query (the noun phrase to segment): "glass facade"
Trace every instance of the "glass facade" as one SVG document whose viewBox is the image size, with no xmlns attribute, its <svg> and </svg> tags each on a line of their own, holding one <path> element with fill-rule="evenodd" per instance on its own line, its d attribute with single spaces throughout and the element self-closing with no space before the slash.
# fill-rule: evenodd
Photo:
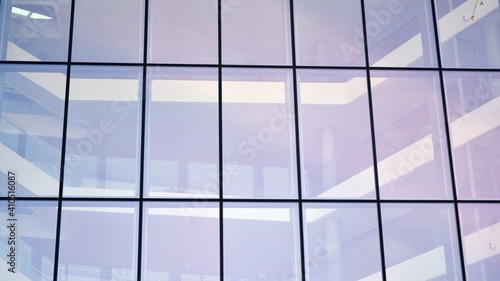
<svg viewBox="0 0 500 281">
<path fill-rule="evenodd" d="M 369 0 L 349 1 L 321 0 L 0 0 L 0 280 L 127 280 L 200 281 L 447 280 L 496 281 L 500 275 L 500 24 L 500 0 Z"/>
</svg>

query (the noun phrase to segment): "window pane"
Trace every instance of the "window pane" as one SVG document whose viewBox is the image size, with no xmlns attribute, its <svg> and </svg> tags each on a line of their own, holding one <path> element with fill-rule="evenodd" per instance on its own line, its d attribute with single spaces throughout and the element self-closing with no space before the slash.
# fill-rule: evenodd
<svg viewBox="0 0 500 281">
<path fill-rule="evenodd" d="M 438 0 L 436 1 L 440 41 L 441 55 L 443 67 L 482 68 L 500 68 L 500 18 L 499 1 L 493 1 L 454 1 Z"/>
<path fill-rule="evenodd" d="M 365 1 L 366 29 L 368 39 L 369 57 L 371 66 L 386 66 L 403 67 L 407 66 L 416 67 L 428 67 L 437 66 L 435 37 L 433 25 L 431 1 L 411 1 L 389 0 L 373 0 L 371 1 Z"/>
<path fill-rule="evenodd" d="M 444 72 L 445 82 L 448 118 L 451 135 L 451 142 L 453 149 L 454 170 L 455 180 L 459 198 L 472 198 L 485 199 L 500 198 L 500 147 L 498 143 L 500 136 L 500 74 L 495 72 Z"/>
<path fill-rule="evenodd" d="M 233 280 L 300 280 L 300 256 L 298 224 L 298 214 L 296 205 L 284 203 L 226 203 L 224 207 L 224 277 Z"/>
<path fill-rule="evenodd" d="M 440 91 L 439 78 L 436 72 L 424 72 L 408 71 L 403 72 L 373 71 L 371 77 L 377 150 L 380 193 L 383 198 L 406 198 L 410 199 L 427 198 L 431 199 L 444 198 L 452 198 L 449 165 L 449 157 L 447 152 L 446 137 L 444 126 L 444 118 Z"/>
<path fill-rule="evenodd" d="M 217 1 L 207 0 L 172 0 L 168 1 L 160 0 L 152 0 L 150 3 L 149 26 L 149 51 L 148 60 L 152 62 L 175 63 L 218 63 L 218 26 Z"/>
<path fill-rule="evenodd" d="M 304 197 L 313 198 L 374 198 L 374 175 L 372 154 L 372 147 L 366 77 L 364 71 L 350 71 L 298 70 L 300 99 L 300 126 L 302 149 L 302 186 L 304 193 Z"/>
<path fill-rule="evenodd" d="M 65 97 L 66 71 L 66 66 L 32 65 L 2 65 L 0 72 L 0 153 L 1 157 L 0 164 L 1 173 L 0 181 L 5 182 L 8 171 L 16 173 L 17 179 L 17 196 L 57 196 L 59 192 L 60 166 L 61 160 L 61 145 Z M 7 195 L 7 190 L 1 187 L 0 195 Z"/>
<path fill-rule="evenodd" d="M 460 259 L 458 245 L 455 215 L 452 204 L 407 204 L 396 203 L 392 204 L 382 204 L 382 217 L 387 281 L 414 280 L 417 275 L 419 280 L 461 280 Z"/>
<path fill-rule="evenodd" d="M 99 62 L 141 62 L 143 55 L 143 46 L 144 6 L 143 1 L 133 0 L 87 0 L 83 1 L 75 1 L 74 31 L 73 36 L 73 50 L 72 61 Z"/>
<path fill-rule="evenodd" d="M 290 40 L 289 0 L 254 0 L 250 1 L 236 0 L 229 0 L 221 2 L 222 24 L 222 49 L 223 55 L 222 59 L 224 64 L 291 64 L 290 55 L 291 51 Z"/>
<path fill-rule="evenodd" d="M 53 201 L 24 201 L 18 200 L 10 203 L 6 200 L 0 200 L 0 218 L 2 222 L 0 225 L 0 252 L 2 267 L 1 279 L 8 280 L 53 280 L 54 254 L 56 231 L 57 209 L 57 202 Z M 8 208 L 12 206 L 16 207 L 12 211 Z"/>
<path fill-rule="evenodd" d="M 1 1 L 0 6 L 0 60 L 31 61 L 66 61 L 68 57 L 69 17 L 71 5 L 71 1 L 67 0 L 53 1 L 35 1 L 13 0 L 11 1 Z"/>
<path fill-rule="evenodd" d="M 88 281 L 109 280 L 131 280 L 136 279 L 137 251 L 137 204 L 132 202 L 104 202 L 64 202 L 62 211 L 61 224 L 61 238 L 59 251 L 58 280 L 84 280 Z"/>
<path fill-rule="evenodd" d="M 213 196 L 219 194 L 218 179 L 219 162 L 218 127 L 218 88 L 217 69 L 173 68 L 150 68 L 148 73 L 149 77 L 148 86 L 149 90 L 148 125 L 147 129 L 149 162 L 147 192 L 148 196 Z"/>
<path fill-rule="evenodd" d="M 297 64 L 302 65 L 337 65 L 344 66 L 351 65 L 360 66 L 365 65 L 363 30 L 361 19 L 361 8 L 360 1 L 315 0 L 313 5 L 309 0 L 294 0 L 294 16 L 296 39 Z"/>
<path fill-rule="evenodd" d="M 498 261 L 500 257 L 498 247 L 500 247 L 500 205 L 496 204 L 459 204 L 460 216 L 460 220 L 462 239 L 462 245 L 464 250 L 467 278 L 469 280 L 477 280 L 492 281 L 497 280 L 500 273 L 500 269 Z"/>
<path fill-rule="evenodd" d="M 308 281 L 339 280 L 382 280 L 380 248 L 376 245 L 380 245 L 378 230 L 378 222 L 376 204 L 355 203 L 349 204 L 342 203 L 336 204 L 325 203 L 319 204 L 311 203 L 304 205 L 304 218 L 306 257 L 306 275 Z"/>
<path fill-rule="evenodd" d="M 66 152 L 64 192 L 64 196 L 136 196 L 139 166 L 140 114 L 141 82 L 138 75 L 142 72 L 140 68 L 130 67 L 101 67 L 77 66 L 72 68 L 70 87 L 68 117 L 68 131 L 66 147 Z"/>
<path fill-rule="evenodd" d="M 144 251 L 143 256 L 144 263 L 143 280 L 212 280 L 211 278 L 219 280 L 220 273 L 219 256 L 220 247 L 219 242 L 219 214 L 218 203 L 212 203 L 200 201 L 182 203 L 146 203 L 145 208 L 145 227 L 143 231 L 144 242 L 143 247 Z"/>
<path fill-rule="evenodd" d="M 223 147 L 224 160 L 223 183 L 225 196 L 280 198 L 297 197 L 296 184 L 296 157 L 291 76 L 291 72 L 287 70 L 267 69 L 223 69 L 223 98 Z"/>
</svg>

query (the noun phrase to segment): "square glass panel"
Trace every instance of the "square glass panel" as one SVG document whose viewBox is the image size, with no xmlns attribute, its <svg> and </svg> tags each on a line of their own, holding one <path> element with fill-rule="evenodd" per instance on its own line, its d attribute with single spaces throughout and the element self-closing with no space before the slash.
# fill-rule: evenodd
<svg viewBox="0 0 500 281">
<path fill-rule="evenodd" d="M 466 272 L 467 280 L 476 280 L 493 281 L 497 279 L 500 273 L 500 214 L 500 204 L 459 204 L 460 221 L 462 240 L 462 244 L 465 258 Z"/>
<path fill-rule="evenodd" d="M 462 280 L 462 274 L 460 264 L 457 229 L 454 209 L 452 204 L 414 204 L 391 203 L 382 205 L 382 216 L 386 275 L 388 281 L 413 280 Z"/>
<path fill-rule="evenodd" d="M 305 232 L 306 270 L 307 281 L 337 280 L 382 280 L 381 269 L 381 259 L 377 212 L 377 206 L 372 203 L 367 204 L 363 203 L 308 203 L 303 206 L 304 213 L 303 218 Z"/>
<path fill-rule="evenodd" d="M 290 18 L 289 0 L 253 0 L 249 1 L 241 0 L 221 0 L 222 26 L 222 62 L 225 64 L 236 64 L 287 65 L 291 64 Z"/>
<path fill-rule="evenodd" d="M 219 193 L 218 180 L 219 155 L 218 132 L 218 81 L 217 68 L 148 68 L 148 89 L 147 158 L 148 163 L 147 176 L 147 196 L 171 197 L 198 196 L 215 196 Z"/>
<path fill-rule="evenodd" d="M 500 148 L 498 140 L 500 139 L 500 74 L 496 72 L 444 72 L 448 118 L 453 156 L 454 174 L 458 197 L 463 198 L 487 199 L 500 198 Z"/>
<path fill-rule="evenodd" d="M 58 196 L 59 192 L 60 171 L 66 80 L 66 66 L 23 64 L 25 65 L 2 65 L 0 72 L 0 165 L 0 181 L 6 184 L 8 172 L 15 174 L 17 187 L 16 196 Z M 7 195 L 7 189 L 0 188 L 0 195 Z"/>
<path fill-rule="evenodd" d="M 64 196 L 115 197 L 127 197 L 136 196 L 139 179 L 140 127 L 140 111 L 142 82 L 140 78 L 141 68 L 133 67 L 104 66 L 100 67 L 88 66 L 76 66 L 72 68 L 70 86 L 68 116 L 68 130 L 66 144 L 66 153 L 64 187 Z"/>
<path fill-rule="evenodd" d="M 381 198 L 427 199 L 452 198 L 451 180 L 443 110 L 438 72 L 429 71 L 372 71 L 371 82 L 373 98 L 373 106 L 380 192 Z"/>
<path fill-rule="evenodd" d="M 88 281 L 111 280 L 130 280 L 137 279 L 137 211 L 137 202 L 86 202 L 68 201 L 63 203 L 61 219 L 61 237 L 59 249 L 58 280 L 84 280 Z"/>
<path fill-rule="evenodd" d="M 372 144 L 367 89 L 366 72 L 354 70 L 298 70 L 298 88 L 300 96 L 300 129 L 301 137 L 302 189 L 304 198 L 375 198 L 374 190 L 375 186 L 372 152 Z"/>
<path fill-rule="evenodd" d="M 0 60 L 19 61 L 66 61 L 68 57 L 68 49 L 71 1 L 67 0 L 49 1 L 23 0 L 12 0 L 8 1 L 1 1 L 0 6 Z"/>
<path fill-rule="evenodd" d="M 144 0 L 76 0 L 75 7 L 72 53 L 72 61 L 87 62 L 142 62 L 143 57 L 144 17 Z"/>
<path fill-rule="evenodd" d="M 156 63 L 192 63 L 197 64 L 206 63 L 210 63 L 214 64 L 218 62 L 218 20 L 217 1 L 209 0 L 153 0 L 149 2 L 150 8 L 149 18 L 148 61 Z"/>
<path fill-rule="evenodd" d="M 224 231 L 223 235 L 224 241 L 224 278 L 232 280 L 285 280 L 296 281 L 301 280 L 300 271 L 299 223 L 297 205 L 288 203 L 224 203 L 223 221 Z"/>
<path fill-rule="evenodd" d="M 434 32 L 431 1 L 385 0 L 371 0 L 365 2 L 366 28 L 370 64 L 371 66 L 392 67 L 437 67 L 435 36 Z"/>
<path fill-rule="evenodd" d="M 222 101 L 223 145 L 223 161 L 224 167 L 223 178 L 224 196 L 229 197 L 297 198 L 296 171 L 296 155 L 291 71 L 278 69 L 223 69 Z"/>
<path fill-rule="evenodd" d="M 143 280 L 190 280 L 208 280 L 212 277 L 220 276 L 220 260 L 219 255 L 220 251 L 219 238 L 219 212 L 218 203 L 212 203 L 200 201 L 173 203 L 165 202 L 145 203 L 143 238 Z M 187 278 L 189 275 L 195 279 Z"/>
<path fill-rule="evenodd" d="M 7 200 L 1 199 L 0 204 L 0 239 L 1 271 L 0 275 L 3 280 L 53 280 L 53 274 L 56 232 L 57 218 L 57 201 L 37 201 Z"/>
<path fill-rule="evenodd" d="M 365 65 L 364 41 L 361 17 L 361 8 L 360 1 L 317 0 L 313 2 L 309 0 L 293 0 L 297 65 L 304 65 L 333 66 L 361 66 Z"/>
<path fill-rule="evenodd" d="M 441 58 L 443 67 L 455 68 L 500 68 L 500 4 L 498 0 L 457 1 L 437 0 L 436 2 L 440 42 Z"/>
</svg>

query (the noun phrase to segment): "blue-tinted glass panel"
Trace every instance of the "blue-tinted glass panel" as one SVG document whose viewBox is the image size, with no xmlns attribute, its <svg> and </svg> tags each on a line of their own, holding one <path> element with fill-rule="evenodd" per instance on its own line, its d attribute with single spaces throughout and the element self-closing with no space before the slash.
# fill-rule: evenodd
<svg viewBox="0 0 500 281">
<path fill-rule="evenodd" d="M 182 203 L 171 203 L 163 202 L 145 204 L 145 209 L 143 235 L 143 275 L 142 280 L 149 280 L 153 281 L 162 280 L 207 280 L 211 281 L 220 280 L 220 264 L 219 254 L 220 250 L 219 239 L 219 212 L 218 203 L 210 203 L 202 200 Z"/>
<path fill-rule="evenodd" d="M 285 203 L 224 203 L 223 223 L 224 229 L 224 277 L 233 280 L 285 280 L 296 281 L 301 280 L 298 217 L 297 205 Z"/>
<path fill-rule="evenodd" d="M 455 181 L 459 198 L 468 198 L 485 199 L 500 198 L 500 146 L 498 145 L 500 137 L 500 74 L 493 72 L 444 72 L 448 119 L 452 146 Z"/>
<path fill-rule="evenodd" d="M 500 272 L 499 262 L 500 256 L 500 204 L 460 204 L 459 208 L 462 243 L 465 259 L 467 280 L 477 280 L 492 281 L 498 279 Z"/>
<path fill-rule="evenodd" d="M 64 187 L 64 196 L 90 196 L 94 197 L 113 196 L 135 196 L 137 192 L 138 181 L 140 141 L 140 104 L 142 83 L 140 77 L 142 69 L 134 67 L 112 67 L 74 66 L 71 73 L 68 115 L 68 124 L 66 144 L 66 153 Z"/>
<path fill-rule="evenodd" d="M 55 251 L 56 228 L 57 214 L 57 202 L 53 201 L 25 201 L 17 200 L 13 201 L 2 200 L 0 203 L 0 238 L 1 271 L 0 275 L 3 280 L 53 280 L 54 255 Z"/>
<path fill-rule="evenodd" d="M 432 14 L 431 1 L 384 0 L 372 0 L 370 1 L 365 1 L 366 29 L 369 53 L 370 66 L 405 67 L 437 67 L 436 48 Z"/>
<path fill-rule="evenodd" d="M 311 281 L 336 280 L 381 280 L 381 266 L 380 245 L 376 204 L 342 203 L 338 204 L 322 203 L 304 203 L 303 219 L 305 231 L 305 248 L 306 280 Z"/>
<path fill-rule="evenodd" d="M 147 147 L 148 164 L 147 177 L 147 195 L 152 196 L 170 197 L 199 196 L 215 196 L 219 193 L 218 180 L 218 148 L 218 88 L 217 69 L 211 68 L 149 68 L 148 73 L 148 96 Z"/>
<path fill-rule="evenodd" d="M 500 18 L 499 1 L 495 0 L 469 1 L 452 1 L 455 3 L 445 0 L 436 0 L 438 21 L 437 19 L 440 42 L 441 56 L 443 67 L 472 68 L 500 68 Z"/>
<path fill-rule="evenodd" d="M 15 0 L 0 2 L 0 60 L 19 61 L 66 61 L 68 57 L 68 45 L 71 1 L 66 0 L 33 1 Z"/>
<path fill-rule="evenodd" d="M 378 175 L 381 198 L 402 198 L 413 199 L 426 198 L 430 199 L 447 198 L 452 198 L 451 181 L 443 111 L 438 73 L 427 71 L 372 71 L 371 80 L 378 166 Z"/>
<path fill-rule="evenodd" d="M 9 171 L 16 174 L 17 196 L 57 196 L 59 192 L 61 153 L 66 80 L 66 66 L 32 65 L 2 65 L 0 72 L 0 153 L 1 157 L 0 164 L 0 181 L 7 182 L 6 176 Z M 7 190 L 1 187 L 0 195 L 7 195 Z"/>
<path fill-rule="evenodd" d="M 394 203 L 392 204 L 382 204 L 382 216 L 386 275 L 388 281 L 411 280 L 424 280 L 462 280 L 455 214 L 453 204 L 410 204 Z"/>
<path fill-rule="evenodd" d="M 303 197 L 312 198 L 375 198 L 374 190 L 375 185 L 372 154 L 372 146 L 367 88 L 367 83 L 364 71 L 352 71 L 298 70 L 298 88 L 300 96 L 300 123 L 301 143 L 302 183 Z"/>
<path fill-rule="evenodd" d="M 249 1 L 241 0 L 225 0 L 221 2 L 222 24 L 222 61 L 226 64 L 272 64 L 276 65 L 291 64 L 291 49 L 289 9 L 289 0 L 253 0 Z"/>
<path fill-rule="evenodd" d="M 361 8 L 360 1 L 317 0 L 313 2 L 306 0 L 294 0 L 294 16 L 296 47 L 297 65 L 322 65 L 355 66 L 365 65 L 364 43 L 363 32 L 361 17 Z"/>
<path fill-rule="evenodd" d="M 149 21 L 148 61 L 158 63 L 193 63 L 197 64 L 204 63 L 218 63 L 218 20 L 217 1 L 207 0 L 172 0 L 168 1 L 160 0 L 154 0 L 149 2 L 150 6 Z"/>
<path fill-rule="evenodd" d="M 297 197 L 296 172 L 296 158 L 291 71 L 278 69 L 223 69 L 222 101 L 223 119 L 223 161 L 224 167 L 223 176 L 224 196 L 229 197 L 247 197 L 286 198 Z"/>
<path fill-rule="evenodd" d="M 72 61 L 95 62 L 141 62 L 143 57 L 144 17 L 144 0 L 109 0 L 105 1 L 99 0 L 76 0 L 75 5 L 74 26 L 72 52 Z"/>
</svg>

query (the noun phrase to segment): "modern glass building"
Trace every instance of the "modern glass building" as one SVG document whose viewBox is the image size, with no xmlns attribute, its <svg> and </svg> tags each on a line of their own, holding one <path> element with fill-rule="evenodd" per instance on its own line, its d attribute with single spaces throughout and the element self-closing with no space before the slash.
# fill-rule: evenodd
<svg viewBox="0 0 500 281">
<path fill-rule="evenodd" d="M 121 0 L 0 0 L 0 280 L 82 280 L 226 281 L 435 280 L 500 280 L 500 0 Z"/>
</svg>

